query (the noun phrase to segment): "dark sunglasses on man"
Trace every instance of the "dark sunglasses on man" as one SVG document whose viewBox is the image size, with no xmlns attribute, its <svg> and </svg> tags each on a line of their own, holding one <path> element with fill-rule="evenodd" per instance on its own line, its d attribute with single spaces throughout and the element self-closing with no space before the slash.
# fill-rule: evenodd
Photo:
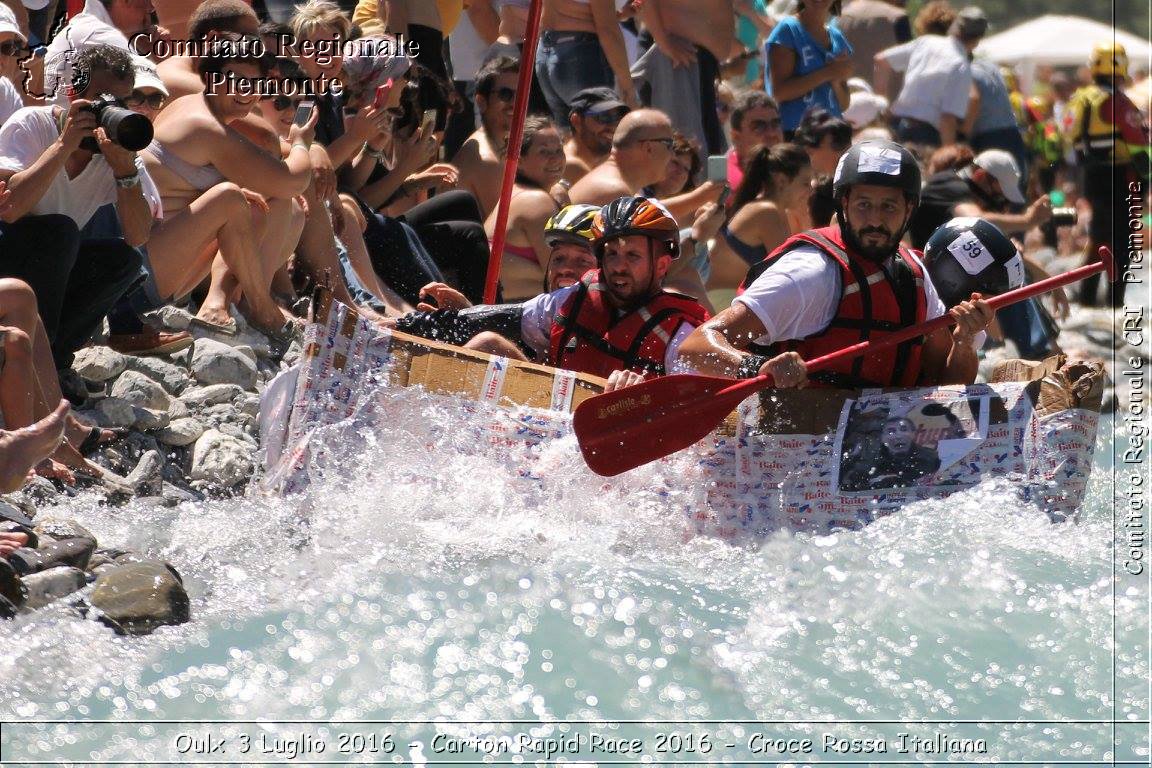
<svg viewBox="0 0 1152 768">
<path fill-rule="evenodd" d="M 602 125 L 616 125 L 621 121 L 626 112 L 622 110 L 613 109 L 595 114 L 584 114 L 585 118 L 594 120 Z"/>
<path fill-rule="evenodd" d="M 28 46 L 24 43 L 18 40 L 10 40 L 0 43 L 0 56 L 22 56 L 29 50 Z"/>
<path fill-rule="evenodd" d="M 303 97 L 291 97 L 283 94 L 272 96 L 265 96 L 260 99 L 266 101 L 271 100 L 273 107 L 276 111 L 284 111 L 288 109 L 294 109 L 303 101 Z"/>
<path fill-rule="evenodd" d="M 124 105 L 130 108 L 146 105 L 152 109 L 157 110 L 161 109 L 164 105 L 167 97 L 162 93 L 145 94 L 139 91 L 133 91 L 131 95 L 124 99 Z M 0 53 L 2 53 L 2 44 L 0 44 Z"/>
</svg>

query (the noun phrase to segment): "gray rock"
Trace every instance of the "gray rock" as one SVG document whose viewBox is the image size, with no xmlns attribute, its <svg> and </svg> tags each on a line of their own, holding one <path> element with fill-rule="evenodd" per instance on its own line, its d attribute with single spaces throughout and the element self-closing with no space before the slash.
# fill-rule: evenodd
<svg viewBox="0 0 1152 768">
<path fill-rule="evenodd" d="M 249 394 L 244 394 L 236 404 L 242 414 L 248 415 L 254 418 L 258 417 L 260 408 L 261 400 L 259 395 Z"/>
<path fill-rule="evenodd" d="M 141 635 L 150 633 L 159 626 L 182 624 L 190 620 L 190 601 L 187 593 L 177 576 L 166 564 L 159 561 L 150 560 L 139 562 L 129 562 L 103 572 L 98 578 L 89 599 L 90 605 L 99 610 L 99 620 L 110 626 L 119 634 Z"/>
<path fill-rule="evenodd" d="M 167 412 L 171 402 L 171 397 L 160 384 L 150 378 L 146 374 L 133 370 L 126 370 L 116 381 L 112 387 L 110 396 L 124 400 L 142 408 Z"/>
<path fill-rule="evenodd" d="M 191 377 L 186 370 L 162 358 L 156 357 L 128 357 L 127 367 L 129 371 L 135 371 L 143 374 L 152 380 L 158 383 L 170 394 L 177 395 L 185 389 L 191 383 Z"/>
<path fill-rule="evenodd" d="M 236 437 L 227 435 L 216 429 L 208 429 L 196 442 L 193 450 L 192 465 L 190 476 L 193 480 L 209 481 L 223 487 L 231 487 L 249 478 L 254 470 L 251 446 Z"/>
<path fill-rule="evenodd" d="M 132 424 L 132 428 L 140 431 L 153 431 L 161 429 L 169 425 L 170 418 L 166 410 L 154 410 L 146 408 L 137 407 L 133 407 L 134 419 Z"/>
<path fill-rule="evenodd" d="M 99 401 L 96 406 L 96 412 L 101 417 L 103 426 L 130 427 L 134 424 L 136 417 L 132 403 L 117 397 L 108 397 Z"/>
<path fill-rule="evenodd" d="M 182 447 L 194 443 L 205 431 L 205 425 L 195 418 L 181 418 L 172 420 L 166 427 L 158 431 L 156 436 L 159 441 L 165 445 Z"/>
<path fill-rule="evenodd" d="M 43 541 L 50 540 L 60 541 L 68 539 L 80 539 L 90 543 L 94 551 L 96 544 L 96 538 L 93 533 L 73 519 L 56 517 L 44 517 L 35 521 L 34 531 Z"/>
<path fill-rule="evenodd" d="M 162 471 L 164 463 L 163 455 L 157 450 L 152 450 L 142 455 L 136 467 L 126 476 L 125 481 L 139 496 L 157 495 L 161 492 L 162 480 Z"/>
<path fill-rule="evenodd" d="M 76 352 L 73 368 L 84 379 L 95 382 L 102 382 L 114 378 L 122 373 L 128 364 L 126 356 L 107 347 L 102 346 L 84 347 Z"/>
<path fill-rule="evenodd" d="M 25 576 L 21 579 L 27 591 L 27 598 L 22 609 L 26 611 L 41 608 L 84 587 L 87 581 L 85 572 L 78 568 L 66 566 L 58 566 Z"/>
<path fill-rule="evenodd" d="M 206 338 L 197 341 L 192 357 L 191 364 L 192 373 L 196 380 L 203 384 L 234 384 L 246 389 L 252 389 L 256 382 L 256 365 L 251 359 L 226 344 Z"/>
<path fill-rule="evenodd" d="M 191 410 L 185 402 L 179 399 L 174 398 L 168 410 L 168 414 L 171 421 L 187 417 L 191 415 Z"/>
<path fill-rule="evenodd" d="M 209 406 L 233 402 L 245 392 L 241 387 L 234 384 L 216 384 L 209 386 L 194 388 L 185 391 L 180 398 L 186 405 L 193 409 L 201 409 Z"/>
<path fill-rule="evenodd" d="M 234 349 L 247 357 L 255 364 L 257 363 L 257 355 L 252 346 L 245 344 L 233 346 Z"/>
<path fill-rule="evenodd" d="M 193 315 L 184 309 L 170 305 L 167 305 L 151 312 L 146 313 L 146 317 L 168 328 L 176 330 L 188 330 Z"/>
</svg>

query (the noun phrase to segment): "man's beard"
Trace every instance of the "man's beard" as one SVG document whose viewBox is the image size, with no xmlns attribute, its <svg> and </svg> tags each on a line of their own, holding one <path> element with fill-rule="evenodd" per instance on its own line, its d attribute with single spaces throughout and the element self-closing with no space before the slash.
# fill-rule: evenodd
<svg viewBox="0 0 1152 768">
<path fill-rule="evenodd" d="M 889 257 L 896 249 L 899 243 L 894 237 L 893 233 L 882 227 L 866 227 L 856 234 L 858 255 L 873 261 L 882 261 Z M 870 245 L 864 242 L 865 237 L 873 233 L 882 235 L 886 238 L 882 244 Z"/>
</svg>

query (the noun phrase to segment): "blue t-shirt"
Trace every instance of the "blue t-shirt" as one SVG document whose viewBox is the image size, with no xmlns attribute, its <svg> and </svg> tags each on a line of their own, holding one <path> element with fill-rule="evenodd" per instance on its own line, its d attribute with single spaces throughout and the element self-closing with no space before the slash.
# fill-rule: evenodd
<svg viewBox="0 0 1152 768">
<path fill-rule="evenodd" d="M 850 54 L 853 49 L 833 19 L 827 26 L 831 42 L 831 50 L 824 49 L 804 28 L 797 16 L 787 16 L 773 29 L 765 45 L 765 61 L 769 60 L 766 52 L 774 45 L 780 45 L 794 50 L 796 61 L 792 76 L 802 76 L 822 68 L 831 60 L 842 54 Z M 830 83 L 825 82 L 800 98 L 780 103 L 780 112 L 784 131 L 791 131 L 797 128 L 804 113 L 812 107 L 822 107 L 834 116 L 840 117 L 842 113 Z M 766 91 L 771 95 L 771 78 L 766 69 L 765 82 Z"/>
</svg>

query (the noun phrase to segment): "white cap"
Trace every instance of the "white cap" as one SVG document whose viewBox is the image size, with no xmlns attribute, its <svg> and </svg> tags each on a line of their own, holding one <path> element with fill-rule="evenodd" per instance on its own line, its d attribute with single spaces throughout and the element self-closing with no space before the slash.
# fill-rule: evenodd
<svg viewBox="0 0 1152 768">
<path fill-rule="evenodd" d="M 871 124 L 890 106 L 887 99 L 874 93 L 863 91 L 851 92 L 849 106 L 844 112 L 843 117 L 857 129 L 862 128 Z"/>
<path fill-rule="evenodd" d="M 132 54 L 133 63 L 135 72 L 134 88 L 154 88 L 166 96 L 170 95 L 168 90 L 158 75 L 156 65 L 148 59 L 136 54 Z"/>
<path fill-rule="evenodd" d="M 995 178 L 999 183 L 1005 197 L 1011 202 L 1017 204 L 1024 204 L 1026 201 L 1020 189 L 1021 173 L 1012 155 L 1002 150 L 992 149 L 979 153 L 973 160 L 974 165 L 984 170 Z"/>
<path fill-rule="evenodd" d="M 18 25 L 14 13 L 6 4 L 0 3 L 0 33 L 5 32 L 11 32 L 16 34 L 22 40 L 26 40 Z"/>
<path fill-rule="evenodd" d="M 49 4 L 50 0 L 21 0 L 24 7 L 30 10 L 39 10 L 44 8 Z"/>
</svg>

